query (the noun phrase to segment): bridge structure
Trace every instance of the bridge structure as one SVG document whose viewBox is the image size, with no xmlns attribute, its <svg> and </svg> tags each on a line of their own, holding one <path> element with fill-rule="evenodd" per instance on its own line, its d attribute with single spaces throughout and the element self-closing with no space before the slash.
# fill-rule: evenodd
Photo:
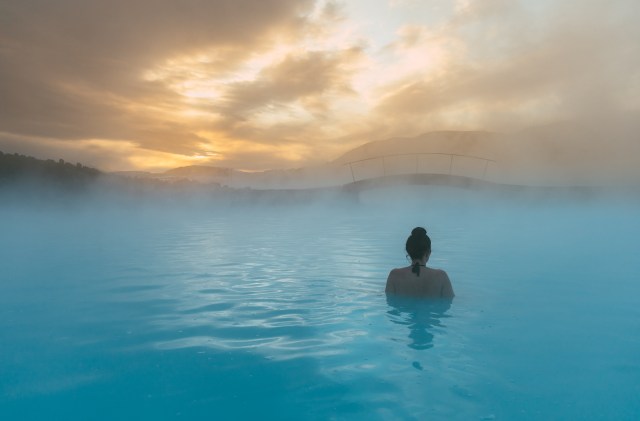
<svg viewBox="0 0 640 421">
<path fill-rule="evenodd" d="M 420 153 L 405 153 L 389 154 L 344 162 L 341 166 L 346 170 L 344 187 L 350 189 L 359 189 L 392 183 L 413 184 L 441 184 L 456 185 L 493 184 L 497 182 L 496 176 L 498 171 L 497 161 L 490 158 L 462 154 L 433 152 L 422 152 Z"/>
</svg>

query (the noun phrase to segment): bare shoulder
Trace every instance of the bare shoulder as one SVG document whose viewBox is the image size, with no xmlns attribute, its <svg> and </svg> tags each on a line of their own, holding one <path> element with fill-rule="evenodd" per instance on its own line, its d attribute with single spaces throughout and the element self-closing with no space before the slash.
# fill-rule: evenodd
<svg viewBox="0 0 640 421">
<path fill-rule="evenodd" d="M 437 268 L 437 278 L 441 287 L 441 297 L 446 298 L 453 298 L 455 295 L 451 282 L 447 273 L 443 270 Z"/>
<path fill-rule="evenodd" d="M 398 269 L 392 269 L 389 274 L 387 280 L 385 290 L 386 293 L 395 293 L 396 291 L 396 287 L 398 276 Z"/>
<path fill-rule="evenodd" d="M 449 279 L 447 273 L 443 270 L 442 269 L 430 268 L 431 273 L 433 277 L 433 279 L 442 280 L 447 280 Z"/>
</svg>

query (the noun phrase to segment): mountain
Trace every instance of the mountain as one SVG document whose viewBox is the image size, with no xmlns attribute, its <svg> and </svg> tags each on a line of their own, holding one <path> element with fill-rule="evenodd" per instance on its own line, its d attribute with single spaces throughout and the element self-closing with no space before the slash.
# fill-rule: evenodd
<svg viewBox="0 0 640 421">
<path fill-rule="evenodd" d="M 112 173 L 117 176 L 134 179 L 157 180 L 171 182 L 195 182 L 203 184 L 213 184 L 236 188 L 271 189 L 302 189 L 334 186 L 344 184 L 348 179 L 334 180 L 335 171 L 331 169 L 329 165 L 289 169 L 280 169 L 251 172 L 228 168 L 197 165 L 181 167 L 157 173 L 134 171 L 124 171 Z"/>
<path fill-rule="evenodd" d="M 175 177 L 183 177 L 193 179 L 203 178 L 207 179 L 214 178 L 225 178 L 230 177 L 235 170 L 228 168 L 215 167 L 197 165 L 181 167 L 169 170 L 162 173 L 166 176 Z"/>
<path fill-rule="evenodd" d="M 299 189 L 338 186 L 357 181 L 395 175 L 432 174 L 459 176 L 499 183 L 526 185 L 570 185 L 639 182 L 640 143 L 636 139 L 640 128 L 638 123 L 607 126 L 581 125 L 574 122 L 559 122 L 508 133 L 500 133 L 485 131 L 435 131 L 412 137 L 398 137 L 367 142 L 346 152 L 334 160 L 325 164 L 303 168 L 249 172 L 226 168 L 202 166 L 187 166 L 159 173 L 120 173 L 139 178 L 150 178 L 164 180 L 185 180 L 203 183 L 214 183 L 235 188 L 272 189 Z"/>
<path fill-rule="evenodd" d="M 430 160 L 421 158 L 425 172 L 438 167 L 437 172 L 447 174 L 450 168 L 449 155 L 471 156 L 481 158 L 476 162 L 466 163 L 456 162 L 456 169 L 460 169 L 463 176 L 482 177 L 487 160 L 495 160 L 500 156 L 499 135 L 482 131 L 442 131 L 427 133 L 416 137 L 396 138 L 369 142 L 347 152 L 333 161 L 320 165 L 290 169 L 280 169 L 255 172 L 249 172 L 233 169 L 198 165 L 181 167 L 158 173 L 132 172 L 120 172 L 116 174 L 128 177 L 172 181 L 185 180 L 207 184 L 213 183 L 236 188 L 271 189 L 294 189 L 317 188 L 343 185 L 364 178 L 372 178 L 384 176 L 375 160 L 387 155 L 386 163 L 391 174 L 405 174 L 413 172 L 417 165 L 405 162 L 419 155 L 433 154 L 436 158 Z M 439 157 L 441 162 L 433 161 Z M 463 164 L 470 168 L 462 168 Z"/>
<path fill-rule="evenodd" d="M 199 165 L 180 167 L 157 173 L 141 171 L 123 171 L 113 172 L 112 174 L 128 178 L 141 179 L 151 179 L 167 181 L 192 181 L 206 184 L 211 183 L 222 184 L 228 181 L 232 177 L 234 173 L 238 173 L 239 171 L 227 168 L 205 166 Z"/>
<path fill-rule="evenodd" d="M 437 153 L 448 154 L 476 156 L 493 160 L 499 153 L 500 136 L 495 133 L 483 131 L 437 131 L 423 134 L 413 137 L 400 137 L 369 142 L 347 152 L 332 162 L 341 164 L 380 157 L 416 154 L 433 154 Z"/>
</svg>

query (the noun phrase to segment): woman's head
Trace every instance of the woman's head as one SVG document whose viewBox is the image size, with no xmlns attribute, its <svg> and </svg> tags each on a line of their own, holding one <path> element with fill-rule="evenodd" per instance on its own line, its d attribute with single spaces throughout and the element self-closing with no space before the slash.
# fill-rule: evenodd
<svg viewBox="0 0 640 421">
<path fill-rule="evenodd" d="M 427 233 L 426 229 L 419 227 L 415 227 L 412 231 L 406 242 L 406 251 L 409 256 L 413 261 L 422 259 L 426 255 L 431 252 L 431 241 Z"/>
</svg>

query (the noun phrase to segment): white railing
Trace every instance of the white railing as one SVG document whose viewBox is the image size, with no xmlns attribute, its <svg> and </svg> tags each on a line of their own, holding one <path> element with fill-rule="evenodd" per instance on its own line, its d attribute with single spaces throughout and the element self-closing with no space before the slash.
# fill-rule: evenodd
<svg viewBox="0 0 640 421">
<path fill-rule="evenodd" d="M 428 174 L 442 174 L 468 177 L 482 180 L 486 180 L 490 165 L 497 162 L 492 159 L 468 155 L 445 153 L 402 153 L 400 154 L 388 154 L 383 156 L 371 157 L 344 163 L 343 166 L 349 166 L 352 182 L 360 181 L 375 178 L 397 175 Z"/>
</svg>

